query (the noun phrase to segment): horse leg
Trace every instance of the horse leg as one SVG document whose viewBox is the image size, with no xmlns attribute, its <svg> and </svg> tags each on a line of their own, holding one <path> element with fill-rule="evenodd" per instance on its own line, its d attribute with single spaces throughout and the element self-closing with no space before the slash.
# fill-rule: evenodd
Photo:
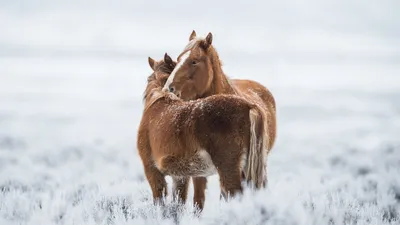
<svg viewBox="0 0 400 225">
<path fill-rule="evenodd" d="M 164 204 L 163 200 L 163 196 L 167 196 L 167 184 L 165 180 L 165 176 L 155 167 L 154 162 L 152 158 L 151 149 L 148 134 L 144 130 L 140 129 L 138 133 L 137 144 L 138 151 L 143 164 L 144 168 L 145 175 L 147 179 L 152 190 L 153 198 L 154 203 Z"/>
<path fill-rule="evenodd" d="M 205 197 L 205 191 L 207 183 L 207 178 L 205 177 L 192 177 L 194 189 L 194 197 L 193 199 L 195 207 L 198 207 L 200 211 L 202 211 L 204 207 Z"/>
<path fill-rule="evenodd" d="M 167 185 L 164 174 L 163 174 L 153 165 L 149 165 L 145 167 L 145 174 L 150 185 L 152 190 L 154 204 L 157 204 L 164 205 L 163 197 L 167 195 Z"/>
<path fill-rule="evenodd" d="M 222 196 L 226 201 L 228 197 L 228 196 L 233 197 L 237 195 L 242 193 L 241 176 L 241 172 L 239 168 L 225 167 L 219 167 L 219 171 L 221 191 Z"/>
<path fill-rule="evenodd" d="M 178 177 L 174 176 L 172 177 L 173 181 L 173 198 L 175 202 L 176 200 L 180 203 L 184 204 L 186 202 L 188 190 L 189 182 L 190 177 Z"/>
</svg>

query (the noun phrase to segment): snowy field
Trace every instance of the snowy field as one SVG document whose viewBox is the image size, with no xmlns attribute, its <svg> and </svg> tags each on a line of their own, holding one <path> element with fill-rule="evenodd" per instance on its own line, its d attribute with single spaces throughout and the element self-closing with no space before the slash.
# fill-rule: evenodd
<svg viewBox="0 0 400 225">
<path fill-rule="evenodd" d="M 177 224 L 274 224 L 330 225 L 347 224 L 400 224 L 400 17 L 398 13 L 400 4 L 396 1 L 311 1 L 307 3 L 294 1 L 264 2 L 248 1 L 244 3 L 169 1 L 162 2 L 130 1 L 13 1 L 0 0 L 0 225 L 27 224 Z M 192 201 L 193 191 L 191 186 L 186 207 L 180 208 L 169 200 L 167 210 L 153 207 L 151 194 L 136 147 L 136 135 L 142 112 L 142 94 L 151 71 L 147 61 L 147 55 L 159 60 L 166 51 L 175 58 L 183 49 L 193 28 L 201 35 L 213 32 L 215 45 L 224 63 L 224 70 L 232 78 L 254 79 L 268 87 L 276 97 L 278 118 L 278 140 L 268 159 L 268 189 L 253 193 L 247 190 L 242 197 L 228 202 L 220 201 L 218 175 L 209 179 L 204 212 L 198 218 L 193 212 Z"/>
</svg>

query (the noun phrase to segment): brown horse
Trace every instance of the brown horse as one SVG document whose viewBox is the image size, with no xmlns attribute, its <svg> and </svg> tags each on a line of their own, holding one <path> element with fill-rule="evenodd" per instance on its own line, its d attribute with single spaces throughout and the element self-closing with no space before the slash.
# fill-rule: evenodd
<svg viewBox="0 0 400 225">
<path fill-rule="evenodd" d="M 167 82 L 164 87 L 164 90 L 168 90 L 184 100 L 191 100 L 205 97 L 217 94 L 233 94 L 240 95 L 258 105 L 263 109 L 267 117 L 268 132 L 266 135 L 269 140 L 267 148 L 268 153 L 272 148 L 275 142 L 276 130 L 276 106 L 274 98 L 270 91 L 266 87 L 255 81 L 249 80 L 229 79 L 222 70 L 222 65 L 217 52 L 212 43 L 213 36 L 210 32 L 205 38 L 196 37 L 196 33 L 194 30 L 189 38 L 189 42 L 182 53 L 178 57 L 178 62 Z"/>
<path fill-rule="evenodd" d="M 217 95 L 192 101 L 184 101 L 173 94 L 161 90 L 168 78 L 169 74 L 175 66 L 174 62 L 164 61 L 157 62 L 149 58 L 149 63 L 154 71 L 148 78 L 148 83 L 144 95 L 144 109 L 138 133 L 137 143 L 138 151 L 143 163 L 145 174 L 152 190 L 154 201 L 163 204 L 163 198 L 167 193 L 166 174 L 173 178 L 173 196 L 181 201 L 185 202 L 187 197 L 188 182 L 190 177 L 206 177 L 218 173 L 220 178 L 221 196 L 235 195 L 242 192 L 242 186 L 241 182 L 243 178 L 257 189 L 265 187 L 265 141 L 269 141 L 265 137 L 264 114 L 258 106 L 249 102 L 240 96 L 228 95 Z M 202 209 L 204 202 L 200 201 L 198 208 Z"/>
</svg>

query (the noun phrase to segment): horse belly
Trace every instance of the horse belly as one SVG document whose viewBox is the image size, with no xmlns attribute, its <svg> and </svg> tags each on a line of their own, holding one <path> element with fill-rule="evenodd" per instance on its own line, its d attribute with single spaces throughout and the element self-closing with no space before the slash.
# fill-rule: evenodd
<svg viewBox="0 0 400 225">
<path fill-rule="evenodd" d="M 217 173 L 216 168 L 213 163 L 210 155 L 204 150 L 201 150 L 190 156 L 178 156 L 168 155 L 160 158 L 160 160 L 156 162 L 156 167 L 165 174 L 167 175 L 181 177 L 189 176 L 198 177 L 198 176 L 205 177 L 210 176 Z"/>
<path fill-rule="evenodd" d="M 217 169 L 212 161 L 211 157 L 208 152 L 204 150 L 199 150 L 196 154 L 195 160 L 189 164 L 194 175 L 192 176 L 198 176 L 205 177 L 213 175 L 217 173 Z"/>
</svg>

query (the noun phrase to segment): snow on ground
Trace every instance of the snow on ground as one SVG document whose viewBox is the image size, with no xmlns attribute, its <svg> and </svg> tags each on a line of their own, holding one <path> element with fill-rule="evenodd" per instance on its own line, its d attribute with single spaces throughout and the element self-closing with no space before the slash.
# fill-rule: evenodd
<svg viewBox="0 0 400 225">
<path fill-rule="evenodd" d="M 350 12 L 334 4 L 326 6 L 312 4 L 309 16 L 305 6 L 265 3 L 266 10 L 256 9 L 254 17 L 260 19 L 276 18 L 275 22 L 269 20 L 264 29 L 261 21 L 251 27 L 245 19 L 239 27 L 244 32 L 232 32 L 231 28 L 225 26 L 229 21 L 215 17 L 217 11 L 211 11 L 202 23 L 188 14 L 189 21 L 179 21 L 179 15 L 165 13 L 163 9 L 185 12 L 167 4 L 148 10 L 151 5 L 140 2 L 117 7 L 103 1 L 87 4 L 42 2 L 41 8 L 28 1 L 21 3 L 2 1 L 0 26 L 4 32 L 0 36 L 0 224 L 174 224 L 178 221 L 185 224 L 400 224 L 400 75 L 398 40 L 390 27 L 399 23 L 394 8 L 383 4 L 360 6 L 357 16 L 368 22 L 361 27 Z M 153 206 L 150 188 L 144 176 L 142 165 L 136 150 L 136 134 L 142 111 L 142 95 L 150 69 L 147 63 L 147 55 L 159 60 L 166 50 L 175 57 L 185 44 L 193 26 L 199 27 L 201 35 L 213 30 L 216 46 L 224 63 L 224 68 L 229 77 L 254 79 L 266 85 L 275 95 L 278 108 L 278 137 L 276 145 L 268 159 L 269 189 L 253 193 L 247 190 L 242 197 L 226 202 L 220 201 L 218 176 L 210 176 L 204 212 L 198 217 L 193 213 L 191 188 L 186 207 L 179 207 L 170 201 L 165 209 Z M 165 32 L 166 26 L 156 19 L 164 15 L 171 31 L 162 39 L 157 29 Z M 278 14 L 279 9 L 285 15 L 295 12 L 300 22 Z M 340 12 L 349 17 L 333 19 Z M 129 9 L 138 13 L 129 18 Z M 137 22 L 137 18 L 147 18 L 146 22 Z M 324 16 L 327 9 L 332 9 L 332 14 Z M 326 18 L 313 23 L 309 19 Z M 236 6 L 234 12 L 245 6 Z M 282 25 L 279 29 L 272 24 Z"/>
</svg>

